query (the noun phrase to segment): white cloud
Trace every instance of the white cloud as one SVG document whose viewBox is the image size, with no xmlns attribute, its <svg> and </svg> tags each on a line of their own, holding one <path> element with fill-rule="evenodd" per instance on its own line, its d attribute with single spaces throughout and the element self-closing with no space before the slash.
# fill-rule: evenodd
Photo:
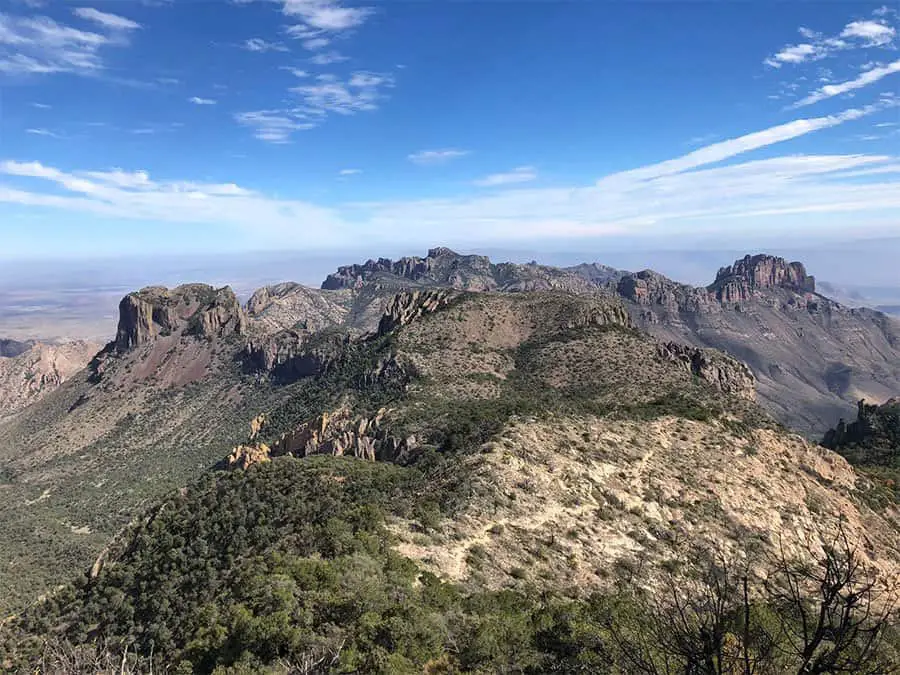
<svg viewBox="0 0 900 675">
<path fill-rule="evenodd" d="M 298 106 L 238 113 L 235 117 L 240 124 L 256 129 L 254 134 L 258 139 L 277 144 L 288 143 L 295 132 L 311 129 L 323 123 L 329 114 L 351 115 L 361 112 L 374 111 L 385 96 L 384 90 L 393 86 L 393 78 L 389 75 L 360 71 L 356 71 L 345 82 L 330 73 L 317 76 L 316 83 L 292 87 L 289 92 L 300 99 Z M 296 75 L 308 76 L 306 72 L 286 68 Z"/>
<path fill-rule="evenodd" d="M 37 102 L 32 102 L 31 106 L 38 109 L 51 109 L 52 107 L 51 105 L 43 103 Z"/>
<path fill-rule="evenodd" d="M 330 44 L 330 39 L 321 37 L 309 39 L 303 42 L 303 47 L 308 50 L 312 51 L 318 49 L 324 48 Z"/>
<path fill-rule="evenodd" d="M 854 79 L 836 84 L 825 85 L 794 104 L 794 108 L 810 105 L 826 99 L 853 91 L 877 82 L 888 75 L 900 72 L 900 59 L 884 66 L 873 68 L 863 72 Z"/>
<path fill-rule="evenodd" d="M 317 54 L 310 58 L 310 62 L 316 65 L 329 65 L 335 63 L 343 62 L 350 59 L 336 51 L 330 51 Z"/>
<path fill-rule="evenodd" d="M 280 68 L 289 72 L 296 77 L 300 78 L 304 78 L 309 76 L 311 74 L 307 71 L 293 67 L 285 66 L 281 66 Z"/>
<path fill-rule="evenodd" d="M 96 74 L 101 71 L 104 65 L 100 55 L 101 50 L 110 46 L 124 44 L 124 40 L 116 36 L 77 29 L 57 22 L 47 17 L 16 17 L 0 12 L 0 73 L 36 75 L 40 74 L 69 73 L 85 75 Z"/>
<path fill-rule="evenodd" d="M 289 51 L 287 47 L 277 42 L 269 42 L 260 38 L 251 38 L 246 40 L 242 45 L 243 48 L 249 51 L 258 52 L 267 52 L 272 51 L 281 52 L 285 52 Z"/>
<path fill-rule="evenodd" d="M 218 102 L 214 99 L 202 98 L 197 96 L 193 96 L 188 99 L 188 101 L 196 105 L 214 105 Z"/>
<path fill-rule="evenodd" d="M 80 18 L 96 23 L 108 29 L 124 31 L 140 29 L 140 24 L 134 21 L 121 16 L 100 11 L 92 8 L 81 7 L 73 10 L 73 13 Z"/>
<path fill-rule="evenodd" d="M 280 200 L 265 197 L 232 183 L 207 183 L 188 181 L 155 181 L 144 171 L 129 172 L 119 169 L 71 173 L 36 162 L 0 161 L 0 174 L 63 189 L 67 194 L 25 189 L 0 182 L 0 202 L 15 203 L 29 206 L 54 208 L 119 219 L 182 223 L 195 223 L 240 228 L 251 232 L 270 233 L 277 238 L 305 227 L 320 241 L 338 244 L 340 236 L 348 234 L 331 210 L 297 200 Z"/>
<path fill-rule="evenodd" d="M 536 168 L 529 166 L 520 166 L 509 172 L 493 174 L 489 175 L 484 178 L 475 181 L 474 184 L 481 187 L 490 187 L 527 182 L 535 180 L 537 176 Z"/>
<path fill-rule="evenodd" d="M 283 144 L 289 142 L 291 137 L 294 132 L 315 128 L 315 123 L 304 120 L 303 114 L 292 110 L 263 110 L 238 113 L 235 117 L 240 124 L 253 128 L 255 137 L 264 141 L 277 144 Z"/>
<path fill-rule="evenodd" d="M 58 138 L 59 136 L 55 133 L 47 129 L 43 128 L 26 128 L 26 133 L 33 135 L 43 136 L 47 137 Z"/>
<path fill-rule="evenodd" d="M 813 57 L 817 54 L 817 50 L 815 46 L 811 44 L 805 43 L 804 44 L 794 45 L 786 47 L 772 57 L 766 60 L 767 64 L 774 67 L 779 67 L 783 63 L 800 63 Z"/>
<path fill-rule="evenodd" d="M 356 175 L 362 173 L 361 169 L 351 168 L 343 169 L 339 171 L 339 176 L 347 176 Z"/>
<path fill-rule="evenodd" d="M 701 148 L 684 156 L 606 176 L 593 185 L 546 188 L 497 189 L 485 194 L 463 194 L 452 198 L 347 204 L 326 208 L 298 200 L 274 198 L 231 183 L 207 183 L 184 180 L 157 181 L 146 172 L 116 169 L 67 172 L 35 162 L 0 161 L 0 201 L 44 208 L 53 208 L 121 219 L 204 224 L 297 236 L 319 245 L 346 245 L 364 236 L 395 243 L 424 244 L 436 240 L 466 243 L 591 236 L 620 233 L 660 236 L 707 228 L 721 233 L 732 230 L 817 231 L 826 216 L 853 215 L 841 220 L 846 231 L 895 216 L 900 208 L 900 158 L 884 154 L 785 155 L 717 165 L 724 160 L 863 117 L 878 108 L 873 106 L 863 109 L 851 109 L 834 116 L 797 120 Z M 466 151 L 447 149 L 426 151 L 409 156 L 430 163 L 461 156 Z"/>
<path fill-rule="evenodd" d="M 393 78 L 389 75 L 357 70 L 347 81 L 340 81 L 332 75 L 316 84 L 293 87 L 290 91 L 299 96 L 303 104 L 312 114 L 321 116 L 331 112 L 346 115 L 358 112 L 375 110 L 380 99 L 384 97 L 383 89 L 393 87 Z"/>
<path fill-rule="evenodd" d="M 429 165 L 442 164 L 455 159 L 468 155 L 470 151 L 451 148 L 446 149 L 434 150 L 425 150 L 412 153 L 407 156 L 408 160 L 416 164 L 423 165 Z"/>
<path fill-rule="evenodd" d="M 372 10 L 368 8 L 352 8 L 343 6 L 338 0 L 284 0 L 283 9 L 284 14 L 292 17 L 296 17 L 303 22 L 299 25 L 307 29 L 334 32 L 344 31 L 361 25 L 372 14 Z"/>
<path fill-rule="evenodd" d="M 606 177 L 600 180 L 597 185 L 605 185 L 612 181 L 650 180 L 663 176 L 677 174 L 699 167 L 720 162 L 738 155 L 796 138 L 821 129 L 837 126 L 845 122 L 861 118 L 878 110 L 879 106 L 872 105 L 861 109 L 852 108 L 835 115 L 796 120 L 731 139 L 709 145 L 677 158 Z"/>
<path fill-rule="evenodd" d="M 865 21 L 855 21 L 848 24 L 841 33 L 841 37 L 846 38 L 857 38 L 863 40 L 866 46 L 883 46 L 889 44 L 896 35 L 896 30 L 892 27 L 878 21 L 867 20 Z"/>
<path fill-rule="evenodd" d="M 764 62 L 768 67 L 779 68 L 783 65 L 793 65 L 824 59 L 844 50 L 877 47 L 889 47 L 896 34 L 896 29 L 887 23 L 886 19 L 880 18 L 876 20 L 859 20 L 848 23 L 837 36 L 828 37 L 806 27 L 800 27 L 799 32 L 807 42 L 786 46 L 772 56 L 765 58 Z M 882 17 L 887 15 L 876 10 L 874 15 Z"/>
</svg>

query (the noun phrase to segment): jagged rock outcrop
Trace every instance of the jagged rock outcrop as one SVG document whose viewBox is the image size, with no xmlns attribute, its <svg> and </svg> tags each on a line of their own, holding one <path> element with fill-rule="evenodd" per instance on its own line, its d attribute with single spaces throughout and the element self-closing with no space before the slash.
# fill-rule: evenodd
<svg viewBox="0 0 900 675">
<path fill-rule="evenodd" d="M 867 404 L 864 399 L 857 403 L 857 419 L 849 424 L 842 419 L 838 422 L 837 426 L 826 433 L 822 442 L 823 446 L 842 453 L 855 463 L 900 467 L 900 398 L 894 397 L 881 404 Z"/>
<path fill-rule="evenodd" d="M 805 267 L 799 262 L 788 262 L 783 258 L 761 254 L 752 256 L 748 255 L 731 265 L 720 269 L 713 284 L 709 287 L 719 301 L 725 303 L 736 303 L 750 300 L 759 290 L 784 289 L 798 294 L 815 293 L 815 279 L 806 273 Z"/>
<path fill-rule="evenodd" d="M 397 294 L 390 300 L 379 324 L 377 335 L 384 335 L 426 314 L 432 313 L 446 306 L 459 296 L 459 293 L 446 289 L 433 289 L 431 290 L 419 290 Z"/>
<path fill-rule="evenodd" d="M 398 461 L 418 446 L 415 436 L 400 438 L 390 433 L 386 420 L 390 410 L 381 407 L 373 416 L 354 414 L 349 407 L 343 406 L 331 411 L 327 411 L 281 435 L 271 443 L 252 442 L 236 446 L 226 461 L 226 466 L 231 469 L 243 469 L 277 456 L 290 455 L 298 457 L 325 454 L 336 456 L 351 456 L 371 461 Z"/>
<path fill-rule="evenodd" d="M 755 387 L 756 379 L 747 365 L 718 351 L 693 347 L 672 342 L 659 343 L 658 352 L 661 357 L 674 362 L 683 364 L 687 371 L 705 381 L 724 393 L 738 396 L 750 400 L 755 399 Z"/>
<path fill-rule="evenodd" d="M 123 352 L 150 342 L 161 336 L 184 334 L 212 338 L 245 333 L 247 326 L 247 318 L 234 293 L 229 287 L 215 289 L 205 284 L 188 284 L 170 290 L 163 287 L 149 287 L 125 296 L 120 303 L 118 329 L 114 344 L 117 351 Z"/>
<path fill-rule="evenodd" d="M 705 290 L 674 282 L 662 275 L 650 270 L 645 270 L 634 274 L 627 274 L 618 279 L 615 288 L 617 295 L 641 307 L 653 308 L 658 312 L 662 311 L 662 317 L 652 311 L 642 313 L 649 322 L 658 322 L 662 319 L 675 317 L 680 312 L 707 312 L 719 310 L 713 300 Z"/>
<path fill-rule="evenodd" d="M 550 290 L 561 290 L 588 292 L 597 289 L 596 278 L 608 278 L 602 266 L 591 266 L 563 269 L 531 263 L 527 264 L 504 263 L 493 264 L 487 256 L 459 254 L 446 247 L 431 248 L 425 258 L 407 257 L 394 261 L 385 258 L 370 260 L 363 264 L 340 267 L 337 272 L 328 276 L 322 285 L 322 289 L 361 289 L 372 286 L 395 289 L 413 286 L 440 286 L 469 291 L 495 291 L 520 292 Z"/>
<path fill-rule="evenodd" d="M 271 457 L 271 450 L 268 445 L 261 443 L 246 445 L 243 444 L 236 446 L 226 460 L 226 466 L 230 469 L 238 469 L 245 470 L 254 465 L 270 461 Z"/>
</svg>

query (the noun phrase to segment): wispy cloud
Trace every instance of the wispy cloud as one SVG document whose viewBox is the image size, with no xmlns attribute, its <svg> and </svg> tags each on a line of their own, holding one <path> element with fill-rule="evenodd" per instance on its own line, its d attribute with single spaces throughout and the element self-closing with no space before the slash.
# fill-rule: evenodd
<svg viewBox="0 0 900 675">
<path fill-rule="evenodd" d="M 734 138 L 709 145 L 677 158 L 610 176 L 601 180 L 599 184 L 605 184 L 615 180 L 650 180 L 663 176 L 681 173 L 699 167 L 720 162 L 745 153 L 787 141 L 825 128 L 834 127 L 849 121 L 859 119 L 880 109 L 880 105 L 873 105 L 863 108 L 850 108 L 838 114 L 814 118 L 800 119 Z"/>
<path fill-rule="evenodd" d="M 409 154 L 407 157 L 409 161 L 419 165 L 431 165 L 442 164 L 469 154 L 469 150 L 464 150 L 452 148 L 432 150 L 424 150 Z"/>
<path fill-rule="evenodd" d="M 52 107 L 51 105 L 43 103 L 37 102 L 32 102 L 31 106 L 38 109 L 51 109 Z"/>
<path fill-rule="evenodd" d="M 900 210 L 900 158 L 884 154 L 782 155 L 724 164 L 745 153 L 774 146 L 817 131 L 852 122 L 874 112 L 875 106 L 818 118 L 800 119 L 703 147 L 680 157 L 607 175 L 592 185 L 529 189 L 519 185 L 475 195 L 467 194 L 452 198 L 343 204 L 329 209 L 297 200 L 275 198 L 231 183 L 213 184 L 182 180 L 157 181 L 146 172 L 117 169 L 67 172 L 35 162 L 0 161 L 0 201 L 118 218 L 165 222 L 201 223 L 281 234 L 303 235 L 308 241 L 323 245 L 345 245 L 364 233 L 376 232 L 385 241 L 410 243 L 411 233 L 421 232 L 421 238 L 451 242 L 482 242 L 645 233 L 655 235 L 713 228 L 718 232 L 783 228 L 821 227 L 824 217 L 853 213 L 843 227 L 863 227 Z M 409 158 L 437 163 L 465 155 L 464 150 L 446 149 L 417 152 Z"/>
<path fill-rule="evenodd" d="M 339 171 L 339 175 L 343 177 L 348 176 L 357 175 L 363 172 L 359 169 L 353 168 L 346 168 L 348 169 L 343 169 Z"/>
<path fill-rule="evenodd" d="M 251 38 L 246 40 L 242 43 L 242 47 L 248 51 L 257 52 L 286 52 L 290 50 L 284 45 L 277 42 L 270 42 L 260 38 Z"/>
<path fill-rule="evenodd" d="M 284 0 L 283 13 L 290 17 L 301 20 L 294 32 L 300 32 L 300 28 L 313 31 L 339 32 L 354 28 L 362 24 L 371 15 L 373 10 L 369 8 L 343 6 L 338 0 Z"/>
<path fill-rule="evenodd" d="M 343 62 L 349 60 L 349 57 L 343 55 L 336 51 L 330 51 L 317 54 L 310 58 L 310 62 L 316 65 L 329 65 L 335 63 Z"/>
<path fill-rule="evenodd" d="M 20 75 L 34 75 L 60 73 L 71 73 L 84 75 L 95 74 L 104 68 L 100 53 L 103 49 L 115 45 L 121 46 L 124 42 L 118 34 L 122 32 L 105 33 L 81 30 L 55 21 L 47 16 L 19 17 L 0 13 L 0 73 Z"/>
<path fill-rule="evenodd" d="M 193 96 L 188 99 L 188 101 L 196 105 L 214 105 L 218 102 L 213 99 L 199 97 L 197 96 Z"/>
<path fill-rule="evenodd" d="M 21 180 L 61 188 L 65 193 L 35 191 L 0 183 L 0 201 L 4 202 L 77 211 L 98 216 L 162 222 L 199 223 L 239 228 L 251 231 L 255 228 L 278 236 L 298 230 L 298 223 L 313 223 L 328 230 L 317 235 L 320 240 L 345 234 L 331 211 L 298 200 L 278 200 L 265 197 L 232 183 L 214 183 L 154 180 L 146 171 L 126 171 L 118 168 L 105 171 L 68 172 L 36 162 L 0 161 L 0 173 Z"/>
<path fill-rule="evenodd" d="M 474 181 L 474 184 L 481 187 L 490 187 L 521 183 L 532 181 L 537 178 L 537 172 L 535 168 L 530 166 L 520 166 L 508 172 L 492 174 L 478 180 Z"/>
<path fill-rule="evenodd" d="M 856 38 L 861 40 L 865 46 L 883 46 L 889 44 L 896 35 L 896 31 L 893 27 L 879 21 L 868 20 L 864 21 L 855 21 L 848 24 L 841 33 L 841 38 Z"/>
<path fill-rule="evenodd" d="M 329 113 L 336 113 L 344 115 L 353 114 L 358 112 L 375 110 L 379 101 L 384 95 L 383 89 L 393 86 L 393 79 L 390 75 L 359 71 L 352 74 L 348 80 L 343 81 L 333 76 L 323 78 L 316 84 L 293 87 L 290 91 L 298 95 L 303 103 L 312 114 L 319 116 Z"/>
<path fill-rule="evenodd" d="M 330 74 L 318 76 L 313 83 L 292 87 L 288 91 L 299 100 L 296 106 L 237 113 L 234 118 L 241 124 L 254 129 L 254 134 L 258 139 L 272 143 L 281 144 L 288 143 L 295 132 L 312 129 L 323 123 L 330 114 L 349 115 L 377 110 L 381 100 L 386 97 L 385 90 L 393 86 L 393 78 L 389 75 L 357 70 L 344 80 Z M 302 72 L 303 78 L 309 74 Z"/>
<path fill-rule="evenodd" d="M 788 45 L 763 61 L 768 67 L 779 68 L 785 65 L 793 65 L 824 59 L 844 50 L 877 47 L 889 47 L 896 35 L 896 29 L 888 22 L 887 15 L 876 10 L 876 19 L 853 21 L 847 24 L 838 35 L 828 36 L 805 27 L 799 28 L 799 33 L 807 41 L 796 44 Z"/>
<path fill-rule="evenodd" d="M 795 103 L 793 107 L 801 107 L 813 104 L 828 98 L 847 93 L 875 83 L 888 75 L 900 72 L 900 59 L 889 64 L 867 70 L 858 75 L 855 79 L 836 84 L 825 85 Z"/>
<path fill-rule="evenodd" d="M 73 12 L 76 16 L 85 20 L 93 22 L 113 31 L 128 31 L 140 28 L 140 24 L 127 18 L 117 15 L 100 11 L 93 8 L 81 7 L 73 9 Z"/>
<path fill-rule="evenodd" d="M 240 124 L 253 128 L 255 137 L 264 141 L 277 144 L 289 143 L 294 132 L 312 129 L 317 125 L 313 122 L 305 121 L 301 111 L 287 110 L 263 110 L 238 113 L 234 116 Z"/>
<path fill-rule="evenodd" d="M 44 136 L 46 137 L 59 138 L 57 134 L 47 129 L 43 128 L 30 128 L 26 129 L 26 133 L 33 135 Z"/>
<path fill-rule="evenodd" d="M 331 42 L 330 38 L 319 37 L 308 39 L 303 41 L 303 47 L 308 50 L 315 50 L 323 48 L 329 45 Z"/>
</svg>

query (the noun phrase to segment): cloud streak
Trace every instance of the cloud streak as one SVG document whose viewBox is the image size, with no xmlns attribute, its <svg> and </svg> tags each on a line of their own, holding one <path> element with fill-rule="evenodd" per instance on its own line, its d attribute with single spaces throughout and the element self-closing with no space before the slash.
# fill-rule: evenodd
<svg viewBox="0 0 900 675">
<path fill-rule="evenodd" d="M 529 166 L 520 166 L 508 172 L 492 174 L 485 177 L 474 182 L 475 185 L 481 187 L 493 187 L 528 182 L 538 179 L 536 168 Z"/>
<path fill-rule="evenodd" d="M 73 14 L 78 17 L 87 21 L 93 22 L 113 31 L 129 31 L 138 29 L 142 26 L 136 22 L 121 16 L 100 11 L 93 8 L 81 7 L 73 10 Z"/>
<path fill-rule="evenodd" d="M 242 44 L 242 48 L 248 51 L 255 52 L 285 52 L 289 51 L 287 47 L 280 43 L 267 41 L 261 38 L 251 38 L 246 40 Z"/>
<path fill-rule="evenodd" d="M 804 98 L 796 102 L 793 107 L 797 108 L 810 105 L 826 99 L 853 91 L 875 83 L 887 76 L 900 72 L 900 59 L 886 65 L 874 67 L 861 73 L 855 79 L 836 84 L 824 85 Z"/>
<path fill-rule="evenodd" d="M 453 148 L 447 148 L 436 150 L 424 150 L 409 154 L 406 158 L 413 163 L 425 166 L 443 164 L 470 154 L 468 150 L 464 150 Z"/>
</svg>

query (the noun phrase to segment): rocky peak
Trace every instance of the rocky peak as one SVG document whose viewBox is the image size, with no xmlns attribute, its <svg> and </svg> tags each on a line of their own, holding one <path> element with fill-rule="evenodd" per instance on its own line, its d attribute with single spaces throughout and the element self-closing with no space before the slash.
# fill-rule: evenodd
<svg viewBox="0 0 900 675">
<path fill-rule="evenodd" d="M 345 288 L 361 288 L 364 284 L 381 279 L 389 279 L 425 283 L 433 285 L 442 285 L 471 290 L 492 290 L 497 285 L 493 278 L 494 268 L 488 257 L 475 255 L 461 255 L 446 247 L 436 247 L 429 250 L 425 258 L 413 256 L 401 258 L 396 261 L 387 258 L 371 259 L 365 263 L 339 267 L 336 273 L 330 274 L 322 285 L 322 290 L 335 290 Z"/>
<path fill-rule="evenodd" d="M 188 284 L 171 290 L 164 287 L 148 287 L 124 297 L 120 303 L 118 329 L 114 344 L 118 351 L 125 351 L 150 342 L 161 336 L 173 335 L 193 335 L 211 338 L 244 333 L 246 329 L 247 319 L 233 291 L 228 286 L 218 289 L 202 284 Z"/>
<path fill-rule="evenodd" d="M 752 256 L 748 255 L 729 266 L 720 269 L 713 284 L 709 288 L 722 302 L 736 302 L 749 299 L 756 291 L 773 289 L 783 289 L 802 294 L 815 292 L 815 279 L 806 273 L 805 267 L 799 262 L 788 262 L 783 258 L 762 254 Z"/>
</svg>

